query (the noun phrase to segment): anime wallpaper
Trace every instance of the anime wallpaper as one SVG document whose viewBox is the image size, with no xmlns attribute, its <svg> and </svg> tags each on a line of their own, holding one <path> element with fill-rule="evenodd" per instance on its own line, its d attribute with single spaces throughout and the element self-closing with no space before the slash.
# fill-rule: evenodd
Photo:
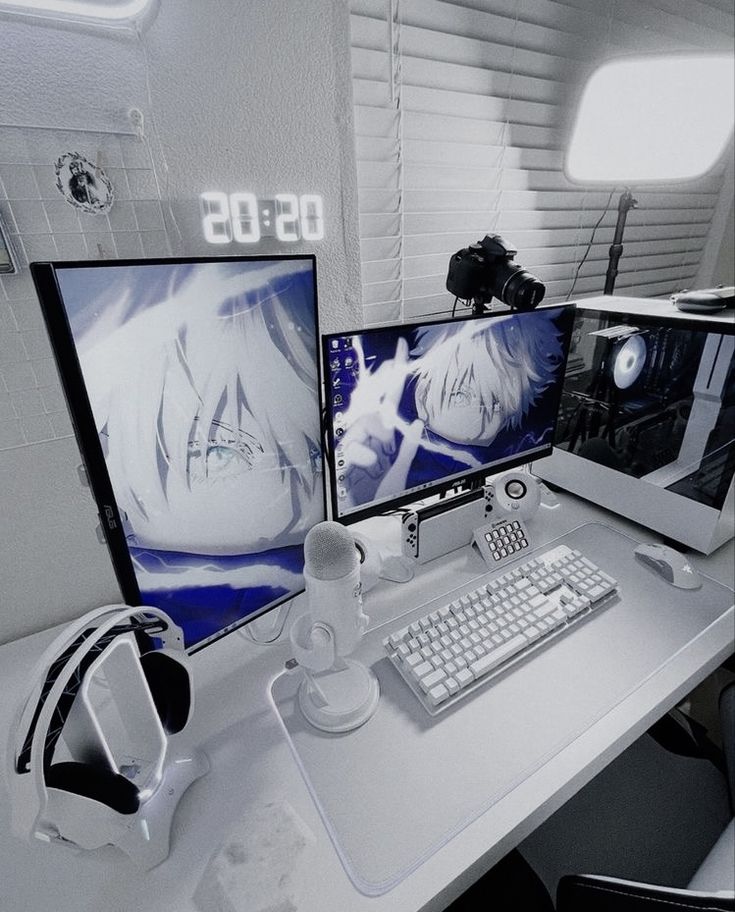
<svg viewBox="0 0 735 912">
<path fill-rule="evenodd" d="M 340 517 L 451 480 L 544 448 L 552 442 L 573 310 L 561 307 L 524 313 L 412 326 L 398 326 L 328 339 L 325 364 L 336 472 L 335 486 Z"/>
<path fill-rule="evenodd" d="M 323 475 L 320 435 L 315 286 L 311 259 L 282 259 L 197 263 L 137 264 L 56 270 L 94 419 L 143 602 L 165 609 L 184 630 L 187 648 L 196 645 L 303 589 L 303 538 L 310 527 L 324 518 Z"/>
</svg>

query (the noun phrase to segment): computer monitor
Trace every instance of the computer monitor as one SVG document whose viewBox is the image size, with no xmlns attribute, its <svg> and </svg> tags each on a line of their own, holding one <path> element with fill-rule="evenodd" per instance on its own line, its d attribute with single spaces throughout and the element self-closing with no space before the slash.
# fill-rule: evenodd
<svg viewBox="0 0 735 912">
<path fill-rule="evenodd" d="M 308 529 L 325 516 L 320 420 L 316 271 L 314 256 L 261 257 L 37 263 L 31 265 L 74 425 L 122 593 L 128 604 L 162 607 L 184 630 L 186 648 L 194 650 L 272 609 L 303 589 L 303 540 Z"/>
<path fill-rule="evenodd" d="M 352 522 L 548 454 L 552 446 L 573 317 L 573 305 L 541 308 L 528 313 L 511 313 L 331 334 L 322 337 L 330 460 L 332 516 L 341 522 Z"/>
</svg>

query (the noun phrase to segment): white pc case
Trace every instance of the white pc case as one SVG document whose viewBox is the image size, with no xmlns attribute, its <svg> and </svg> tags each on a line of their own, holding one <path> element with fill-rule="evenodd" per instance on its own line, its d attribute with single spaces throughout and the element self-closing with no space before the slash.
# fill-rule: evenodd
<svg viewBox="0 0 735 912">
<path fill-rule="evenodd" d="M 708 554 L 735 535 L 735 369 L 732 362 L 735 345 L 735 313 L 731 310 L 704 315 L 679 312 L 669 301 L 605 296 L 578 301 L 554 451 L 550 457 L 534 462 L 533 470 L 538 476 L 703 553 Z"/>
</svg>

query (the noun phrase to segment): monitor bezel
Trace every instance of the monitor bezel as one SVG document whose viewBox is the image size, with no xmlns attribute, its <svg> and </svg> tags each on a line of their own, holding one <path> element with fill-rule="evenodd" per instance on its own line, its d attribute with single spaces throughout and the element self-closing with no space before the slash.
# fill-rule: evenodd
<svg viewBox="0 0 735 912">
<path fill-rule="evenodd" d="M 340 515 L 337 496 L 336 467 L 333 444 L 334 430 L 332 407 L 326 403 L 330 392 L 328 363 L 329 345 L 332 339 L 338 339 L 348 335 L 367 335 L 394 330 L 410 332 L 422 326 L 459 323 L 469 320 L 483 320 L 511 316 L 523 316 L 519 311 L 506 310 L 490 313 L 438 320 L 396 324 L 330 333 L 322 335 L 322 375 L 324 379 L 324 431 L 327 442 L 325 453 L 329 467 L 329 502 L 331 519 L 346 526 L 375 516 L 389 514 L 406 505 L 416 503 L 428 497 L 454 490 L 462 490 L 482 481 L 490 475 L 509 470 L 533 460 L 547 456 L 553 451 L 553 441 L 535 452 L 529 457 L 528 453 L 465 473 L 460 477 L 438 481 L 434 484 L 393 497 L 388 501 L 372 504 L 344 515 Z M 559 402 L 561 397 L 576 307 L 573 301 L 541 306 L 536 311 L 556 309 L 567 310 L 570 314 L 564 340 L 564 358 L 560 368 L 562 375 L 559 387 Z M 558 415 L 558 403 L 551 435 L 555 438 Z"/>
<path fill-rule="evenodd" d="M 57 276 L 57 270 L 114 267 L 201 264 L 207 263 L 303 260 L 311 262 L 313 282 L 316 346 L 315 350 L 317 393 L 322 389 L 317 269 L 316 256 L 312 254 L 256 255 L 209 257 L 178 257 L 32 262 L 30 269 L 53 351 L 62 388 L 89 483 L 98 511 L 101 527 L 121 593 L 126 603 L 133 606 L 144 605 L 125 537 L 120 514 L 107 468 L 73 335 Z M 187 654 L 193 654 L 279 607 L 303 592 L 303 588 L 285 596 L 196 643 L 186 647 Z M 324 466 L 322 476 L 322 516 L 328 516 Z M 322 405 L 320 396 L 315 403 L 319 414 L 319 435 L 323 438 Z"/>
</svg>

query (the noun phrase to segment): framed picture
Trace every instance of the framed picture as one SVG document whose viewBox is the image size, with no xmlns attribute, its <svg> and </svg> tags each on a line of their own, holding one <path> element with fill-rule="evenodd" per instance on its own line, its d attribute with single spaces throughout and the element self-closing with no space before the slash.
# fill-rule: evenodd
<svg viewBox="0 0 735 912">
<path fill-rule="evenodd" d="M 5 230 L 1 218 L 0 220 L 0 274 L 8 274 L 16 272 L 15 266 L 13 261 L 9 244 L 6 238 Z"/>
</svg>

